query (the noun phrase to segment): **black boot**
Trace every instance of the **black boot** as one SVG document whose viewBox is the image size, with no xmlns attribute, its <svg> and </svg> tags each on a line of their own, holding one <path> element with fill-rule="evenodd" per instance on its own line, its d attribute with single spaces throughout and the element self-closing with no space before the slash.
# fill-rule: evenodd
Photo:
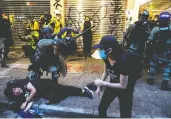
<svg viewBox="0 0 171 119">
<path fill-rule="evenodd" d="M 154 78 L 148 78 L 147 80 L 147 84 L 152 85 L 154 84 Z"/>
<path fill-rule="evenodd" d="M 10 67 L 6 64 L 6 63 L 4 59 L 2 59 L 1 63 L 1 67 L 6 68 Z"/>
<path fill-rule="evenodd" d="M 168 82 L 169 81 L 162 81 L 161 88 L 161 90 L 167 91 L 171 91 L 171 87 Z"/>
</svg>

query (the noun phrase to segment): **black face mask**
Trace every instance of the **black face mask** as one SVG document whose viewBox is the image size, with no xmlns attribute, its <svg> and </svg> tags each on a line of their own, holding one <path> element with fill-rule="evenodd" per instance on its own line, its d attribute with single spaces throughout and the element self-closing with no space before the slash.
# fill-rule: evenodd
<svg viewBox="0 0 171 119">
<path fill-rule="evenodd" d="M 84 28 L 88 28 L 91 27 L 91 22 L 89 21 L 85 21 L 84 24 Z"/>
</svg>

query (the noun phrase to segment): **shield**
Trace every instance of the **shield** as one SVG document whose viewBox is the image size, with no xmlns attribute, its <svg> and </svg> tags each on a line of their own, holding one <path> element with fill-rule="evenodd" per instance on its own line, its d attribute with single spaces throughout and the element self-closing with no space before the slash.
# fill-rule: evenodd
<svg viewBox="0 0 171 119">
<path fill-rule="evenodd" d="M 60 69 L 60 73 L 64 78 L 67 74 L 67 66 L 65 61 L 63 57 L 61 56 L 59 56 L 59 62 L 61 67 Z"/>
</svg>

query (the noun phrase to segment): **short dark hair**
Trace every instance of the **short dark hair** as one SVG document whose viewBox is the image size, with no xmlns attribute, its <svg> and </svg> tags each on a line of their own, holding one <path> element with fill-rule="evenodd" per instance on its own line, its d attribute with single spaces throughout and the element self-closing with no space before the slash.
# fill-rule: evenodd
<svg viewBox="0 0 171 119">
<path fill-rule="evenodd" d="M 120 44 L 116 44 L 116 45 L 112 47 L 111 46 L 112 50 L 111 54 L 109 54 L 109 57 L 113 60 L 119 60 L 121 58 L 123 51 Z"/>
</svg>

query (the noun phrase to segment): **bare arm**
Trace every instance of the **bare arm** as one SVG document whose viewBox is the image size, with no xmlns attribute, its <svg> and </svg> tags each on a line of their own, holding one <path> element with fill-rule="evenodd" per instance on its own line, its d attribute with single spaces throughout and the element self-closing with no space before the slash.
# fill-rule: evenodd
<svg viewBox="0 0 171 119">
<path fill-rule="evenodd" d="M 101 79 L 102 81 L 106 80 L 107 76 L 108 76 L 106 64 L 104 62 L 104 71 L 101 77 Z M 100 86 L 98 86 L 96 92 L 96 94 L 99 94 L 100 90 Z"/>
<path fill-rule="evenodd" d="M 30 90 L 30 94 L 26 99 L 26 101 L 22 104 L 20 108 L 22 109 L 26 109 L 27 108 L 27 104 L 29 104 L 29 103 L 34 96 L 36 92 L 36 90 L 34 86 L 29 82 L 27 85 L 27 89 Z"/>
<path fill-rule="evenodd" d="M 121 74 L 120 75 L 120 82 L 118 83 L 110 83 L 105 81 L 97 80 L 95 82 L 96 85 L 99 86 L 104 86 L 114 88 L 121 89 L 125 89 L 127 85 L 128 81 L 128 76 L 129 75 L 125 76 Z"/>
<path fill-rule="evenodd" d="M 104 64 L 104 71 L 102 75 L 101 80 L 104 80 L 102 81 L 106 80 L 107 76 L 108 76 L 106 64 Z"/>
<path fill-rule="evenodd" d="M 128 76 L 129 75 L 125 76 L 121 74 L 120 77 L 120 83 L 114 83 L 104 82 L 104 86 L 113 88 L 124 89 L 126 88 L 128 81 Z"/>
<path fill-rule="evenodd" d="M 27 106 L 24 110 L 25 113 L 27 111 L 32 107 L 33 103 L 34 102 L 29 102 Z"/>
<path fill-rule="evenodd" d="M 31 101 L 31 98 L 32 100 L 36 93 L 36 90 L 34 86 L 29 82 L 27 85 L 27 89 L 30 90 L 30 94 L 26 99 L 27 104 L 29 101 Z"/>
</svg>

